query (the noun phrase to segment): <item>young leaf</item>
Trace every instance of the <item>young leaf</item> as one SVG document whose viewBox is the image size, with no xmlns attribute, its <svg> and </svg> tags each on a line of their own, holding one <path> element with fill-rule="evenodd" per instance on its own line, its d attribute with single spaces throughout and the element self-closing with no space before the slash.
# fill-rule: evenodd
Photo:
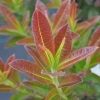
<svg viewBox="0 0 100 100">
<path fill-rule="evenodd" d="M 36 4 L 36 8 L 44 14 L 45 14 L 46 11 L 47 13 L 47 9 L 45 5 L 46 4 L 44 4 L 39 0 L 37 0 Z"/>
<path fill-rule="evenodd" d="M 45 59 L 47 59 L 47 63 L 48 63 L 50 67 L 53 67 L 54 63 L 54 58 L 52 54 L 46 47 L 39 45 L 40 48 L 42 48 L 40 49 L 44 51 Z"/>
<path fill-rule="evenodd" d="M 60 70 L 72 65 L 84 59 L 93 53 L 99 48 L 95 46 L 91 46 L 89 47 L 85 47 L 80 49 L 73 52 L 69 55 L 65 57 L 62 63 L 58 65 L 58 70 Z"/>
<path fill-rule="evenodd" d="M 78 84 L 83 81 L 82 80 L 82 79 L 79 75 L 75 74 L 73 74 L 66 76 L 62 81 L 60 86 L 58 87 L 60 88 L 64 87 L 71 86 Z"/>
<path fill-rule="evenodd" d="M 57 76 L 64 76 L 65 73 L 61 71 L 55 72 L 56 73 L 45 72 L 43 69 L 41 72 L 42 74 L 50 76 L 52 78 L 53 78 Z"/>
<path fill-rule="evenodd" d="M 62 26 L 58 32 L 58 33 L 55 37 L 54 39 L 55 43 L 55 51 L 56 53 L 62 41 L 65 36 L 68 26 L 68 24 L 66 24 Z"/>
<path fill-rule="evenodd" d="M 4 64 L 1 58 L 0 59 L 0 71 L 3 72 L 4 70 Z"/>
<path fill-rule="evenodd" d="M 58 93 L 56 89 L 52 89 L 49 94 L 48 94 L 44 100 L 53 100 L 53 99 Z"/>
<path fill-rule="evenodd" d="M 70 10 L 70 0 L 64 0 L 64 3 L 63 1 L 55 16 L 53 24 L 53 30 L 57 29 L 57 28 L 62 26 L 62 24 L 63 26 L 69 14 Z"/>
<path fill-rule="evenodd" d="M 4 71 L 8 71 L 9 73 L 8 72 L 8 77 L 11 77 L 13 75 L 14 69 L 9 66 L 9 63 L 15 59 L 15 54 L 12 54 L 14 55 L 10 56 L 6 62 L 4 69 Z"/>
<path fill-rule="evenodd" d="M 49 4 L 48 2 L 46 6 L 49 8 L 59 8 L 60 4 L 61 4 L 61 0 L 50 0 Z"/>
<path fill-rule="evenodd" d="M 91 18 L 85 21 L 78 24 L 76 30 L 77 33 L 82 34 L 83 34 L 89 30 L 100 20 L 100 16 L 96 16 L 96 17 Z"/>
<path fill-rule="evenodd" d="M 20 24 L 18 20 L 16 18 L 8 8 L 2 4 L 0 4 L 0 10 L 2 14 L 6 20 L 12 27 L 17 29 L 18 27 L 19 25 L 20 27 Z"/>
<path fill-rule="evenodd" d="M 68 55 L 70 54 L 72 46 L 72 37 L 69 24 L 68 24 L 65 35 L 65 41 L 62 51 L 61 55 L 61 59 L 62 59 Z"/>
<path fill-rule="evenodd" d="M 34 43 L 34 39 L 32 38 L 24 38 L 20 40 L 17 42 L 17 45 L 29 45 L 32 46 L 30 45 L 34 46 L 35 44 Z"/>
<path fill-rule="evenodd" d="M 35 61 L 36 65 L 40 66 L 42 68 L 46 71 L 48 70 L 48 68 L 44 63 L 41 58 L 39 54 L 35 48 L 29 46 L 25 46 L 25 48 L 28 53 Z"/>
<path fill-rule="evenodd" d="M 47 84 L 51 84 L 52 82 L 52 80 L 49 76 L 41 74 L 41 69 L 42 71 L 41 67 L 39 67 L 35 64 L 31 62 L 24 60 L 15 60 L 10 63 L 8 64 L 15 69 L 24 73 L 30 77 L 40 82 Z"/>
<path fill-rule="evenodd" d="M 89 44 L 87 45 L 93 46 L 100 37 L 100 25 L 94 32 L 89 41 Z"/>
<path fill-rule="evenodd" d="M 72 32 L 71 31 L 72 37 L 73 40 L 80 37 L 80 35 L 76 33 Z"/>
<path fill-rule="evenodd" d="M 35 91 L 44 96 L 46 96 L 51 90 L 53 88 L 48 85 L 39 83 L 40 82 L 32 81 L 23 81 L 22 84 L 27 87 Z"/>
<path fill-rule="evenodd" d="M 77 5 L 75 1 L 76 0 L 73 0 L 72 4 L 71 5 L 69 17 L 70 17 L 72 21 L 75 21 L 76 17 Z"/>
<path fill-rule="evenodd" d="M 44 52 L 39 49 L 39 44 L 46 47 L 46 48 L 50 50 L 53 55 L 54 55 L 54 41 L 51 30 L 50 26 L 47 19 L 43 13 L 37 9 L 35 9 L 35 11 L 33 15 L 32 23 L 32 27 L 34 35 L 34 37 L 36 44 L 38 50 L 42 58 L 44 55 L 42 53 Z"/>
<path fill-rule="evenodd" d="M 6 47 L 10 47 L 15 46 L 17 41 L 23 38 L 24 37 L 17 36 L 15 37 L 13 37 L 9 39 L 5 46 Z"/>
<path fill-rule="evenodd" d="M 24 28 L 27 28 L 28 25 L 30 20 L 30 12 L 28 10 L 23 17 L 22 22 L 22 26 L 23 24 Z"/>
<path fill-rule="evenodd" d="M 0 34 L 3 35 L 18 36 L 20 35 L 19 32 L 12 27 L 10 26 L 1 26 L 0 29 Z"/>
<path fill-rule="evenodd" d="M 0 84 L 0 91 L 3 92 L 8 92 L 12 90 L 12 87 L 8 86 L 9 85 Z"/>
<path fill-rule="evenodd" d="M 71 94 L 76 87 L 76 85 L 71 85 L 73 86 L 69 86 L 62 88 L 62 89 L 64 93 L 64 94 L 69 95 Z"/>
</svg>

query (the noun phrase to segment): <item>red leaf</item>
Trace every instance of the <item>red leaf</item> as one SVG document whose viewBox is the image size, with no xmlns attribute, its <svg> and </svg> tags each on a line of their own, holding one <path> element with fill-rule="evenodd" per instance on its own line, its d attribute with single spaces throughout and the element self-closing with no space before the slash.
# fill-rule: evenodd
<svg viewBox="0 0 100 100">
<path fill-rule="evenodd" d="M 61 55 L 61 59 L 62 59 L 68 55 L 70 54 L 72 45 L 72 37 L 70 29 L 70 25 L 68 23 L 65 35 L 65 41 L 62 51 Z"/>
<path fill-rule="evenodd" d="M 100 25 L 94 32 L 89 41 L 89 45 L 91 46 L 95 44 L 96 42 L 100 37 Z"/>
<path fill-rule="evenodd" d="M 55 42 L 55 51 L 56 53 L 62 41 L 65 36 L 67 30 L 68 24 L 65 24 L 65 25 L 61 27 L 59 31 L 54 40 Z"/>
<path fill-rule="evenodd" d="M 0 71 L 2 71 L 3 73 L 4 69 L 4 64 L 1 58 L 0 59 Z"/>
<path fill-rule="evenodd" d="M 45 3 L 44 5 L 40 0 L 37 0 L 36 4 L 36 8 L 44 14 L 47 12 L 48 14 L 47 10 L 46 5 L 45 7 Z"/>
<path fill-rule="evenodd" d="M 19 45 L 32 45 L 33 47 L 34 43 L 34 39 L 32 38 L 24 38 L 20 40 L 16 43 Z"/>
<path fill-rule="evenodd" d="M 7 7 L 2 4 L 0 4 L 0 10 L 2 14 L 8 23 L 13 27 L 17 29 L 20 24 L 19 22 L 13 14 Z"/>
<path fill-rule="evenodd" d="M 65 23 L 70 11 L 70 0 L 64 0 L 61 5 L 56 14 L 54 21 L 53 28 L 54 30 L 57 29 L 57 28 L 62 26 L 63 24 L 64 26 L 64 22 Z"/>
<path fill-rule="evenodd" d="M 82 79 L 79 75 L 73 74 L 66 76 L 62 81 L 60 86 L 58 87 L 61 88 L 63 87 L 75 85 L 83 81 L 82 80 Z"/>
<path fill-rule="evenodd" d="M 15 69 L 24 73 L 30 77 L 40 82 L 47 84 L 51 84 L 52 82 L 51 78 L 49 76 L 41 74 L 41 69 L 42 71 L 41 67 L 39 67 L 35 64 L 31 62 L 24 60 L 16 60 L 12 61 L 9 65 Z"/>
<path fill-rule="evenodd" d="M 72 21 L 75 21 L 76 17 L 77 5 L 75 1 L 76 0 L 73 0 L 72 5 L 71 3 L 70 13 L 70 17 Z"/>
<path fill-rule="evenodd" d="M 4 70 L 5 72 L 8 71 L 9 73 L 8 72 L 8 77 L 11 77 L 13 74 L 14 69 L 9 66 L 9 63 L 15 59 L 15 54 L 11 55 L 13 56 L 10 56 L 6 62 Z"/>
<path fill-rule="evenodd" d="M 95 46 L 91 46 L 89 47 L 85 47 L 80 49 L 73 52 L 69 55 L 65 57 L 62 63 L 58 65 L 58 70 L 60 70 L 72 65 L 84 59 L 94 53 L 94 52 L 99 48 Z"/>
<path fill-rule="evenodd" d="M 45 65 L 40 56 L 36 50 L 37 49 L 35 49 L 32 47 L 26 46 L 25 48 L 26 50 L 29 54 L 35 61 L 36 65 L 40 66 L 42 68 L 46 71 L 48 70 L 47 66 Z"/>
<path fill-rule="evenodd" d="M 80 37 L 80 35 L 76 33 L 72 32 L 71 31 L 72 37 L 72 39 L 75 39 Z"/>
<path fill-rule="evenodd" d="M 54 53 L 54 41 L 51 30 L 50 26 L 45 16 L 42 12 L 37 9 L 36 9 L 33 15 L 32 26 L 33 31 L 36 44 L 37 48 L 39 52 L 42 57 L 44 56 L 43 53 L 43 51 L 39 48 L 39 44 L 46 47 L 46 48 L 50 50 L 53 55 Z"/>
</svg>

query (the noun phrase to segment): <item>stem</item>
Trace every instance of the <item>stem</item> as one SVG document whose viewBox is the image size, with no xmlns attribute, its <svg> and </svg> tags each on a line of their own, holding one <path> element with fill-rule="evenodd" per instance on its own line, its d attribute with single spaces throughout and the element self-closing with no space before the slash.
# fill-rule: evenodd
<svg viewBox="0 0 100 100">
<path fill-rule="evenodd" d="M 61 88 L 57 87 L 59 86 L 58 77 L 55 77 L 53 80 L 54 83 L 59 94 L 63 100 L 68 100 L 68 99 L 63 92 Z"/>
</svg>

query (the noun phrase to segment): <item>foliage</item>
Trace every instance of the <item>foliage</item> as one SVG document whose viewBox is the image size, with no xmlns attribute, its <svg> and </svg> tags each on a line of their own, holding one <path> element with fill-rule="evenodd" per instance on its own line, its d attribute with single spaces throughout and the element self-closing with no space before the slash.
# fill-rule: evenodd
<svg viewBox="0 0 100 100">
<path fill-rule="evenodd" d="M 7 26 L 2 26 L 1 30 L 0 31 L 5 33 L 9 35 L 14 35 L 14 37 L 11 41 L 12 44 L 12 40 L 16 42 L 15 38 L 19 36 L 17 44 L 20 45 L 25 45 L 25 48 L 28 53 L 34 60 L 33 62 L 21 59 L 14 59 L 14 55 L 9 58 L 7 63 L 8 64 L 3 64 L 2 59 L 0 62 L 0 75 L 1 79 L 0 82 L 2 86 L 3 84 L 3 91 L 12 90 L 14 89 L 17 92 L 11 98 L 11 100 L 23 100 L 23 99 L 27 100 L 31 99 L 38 100 L 77 100 L 82 99 L 85 97 L 93 96 L 98 97 L 100 96 L 99 94 L 100 77 L 92 73 L 91 74 L 90 68 L 91 68 L 96 65 L 100 62 L 99 58 L 100 44 L 99 38 L 100 32 L 100 26 L 96 29 L 92 35 L 92 37 L 90 31 L 94 26 L 100 19 L 100 16 L 96 16 L 89 19 L 85 21 L 79 23 L 77 17 L 77 5 L 75 1 L 76 0 L 70 1 L 72 0 L 55 0 L 45 6 L 41 1 L 37 0 L 35 7 L 35 10 L 32 17 L 32 30 L 29 26 L 28 28 L 29 20 L 29 12 L 27 12 L 23 18 L 22 22 L 18 21 L 17 19 L 9 9 L 5 6 L 1 4 L 0 7 L 2 14 L 5 18 L 9 25 Z M 55 14 L 56 15 L 54 15 L 50 17 L 46 7 L 54 7 L 59 8 Z M 20 77 L 17 71 L 19 71 L 25 73 L 30 79 L 21 82 Z M 14 75 L 9 79 L 11 73 L 16 73 L 18 74 Z M 11 45 L 9 41 L 7 46 Z M 11 79 L 15 79 L 14 81 Z M 17 86 L 18 83 L 18 88 Z"/>
</svg>

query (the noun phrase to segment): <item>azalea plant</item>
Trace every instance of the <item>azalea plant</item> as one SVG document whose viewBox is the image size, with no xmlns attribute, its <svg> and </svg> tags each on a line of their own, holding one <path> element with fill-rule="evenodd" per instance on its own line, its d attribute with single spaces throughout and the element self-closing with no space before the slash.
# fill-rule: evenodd
<svg viewBox="0 0 100 100">
<path fill-rule="evenodd" d="M 2 90 L 7 91 L 8 88 L 4 88 L 6 87 L 10 87 L 10 91 L 14 92 L 16 94 L 10 98 L 12 99 L 10 100 L 30 100 L 28 99 L 35 100 L 79 100 L 84 98 L 84 96 L 88 96 L 91 95 L 90 88 L 92 89 L 91 87 L 95 88 L 96 92 L 99 93 L 97 87 L 93 87 L 92 83 L 95 84 L 100 84 L 99 77 L 91 73 L 90 68 L 91 68 L 99 63 L 99 55 L 100 55 L 99 51 L 100 51 L 99 47 L 100 27 L 97 28 L 94 32 L 92 36 L 88 35 L 87 40 L 83 37 L 87 35 L 87 33 L 100 19 L 100 17 L 98 16 L 91 18 L 84 22 L 78 23 L 78 20 L 76 15 L 77 9 L 77 5 L 75 1 L 71 2 L 70 0 L 59 0 L 61 5 L 60 6 L 56 13 L 50 19 L 50 16 L 48 12 L 46 7 L 41 1 L 37 0 L 35 7 L 35 10 L 32 17 L 32 27 L 30 28 L 31 32 L 28 34 L 24 34 L 24 31 L 18 31 L 22 28 L 18 27 L 21 26 L 20 24 L 15 17 L 15 16 L 10 17 L 9 15 L 12 14 L 4 5 L 0 5 L 2 13 L 10 25 L 11 26 L 2 27 L 1 30 L 7 30 L 7 33 L 11 34 L 12 29 L 15 33 L 16 29 L 18 33 L 22 33 L 21 35 L 27 37 L 16 42 L 20 45 L 25 45 L 25 48 L 29 55 L 33 58 L 33 62 L 21 59 L 14 59 L 14 55 L 9 58 L 10 60 L 4 65 L 1 59 L 0 64 L 0 73 L 1 80 L 0 85 L 4 87 Z M 24 26 L 23 27 L 27 32 L 29 28 L 28 26 L 28 22 L 29 22 L 26 16 L 30 16 L 27 13 L 23 19 Z M 23 81 L 21 80 L 18 72 L 17 71 L 25 73 L 29 78 L 29 79 Z M 82 40 L 83 45 L 80 45 L 80 39 L 84 39 L 84 41 Z M 9 75 L 14 73 L 18 73 L 16 75 L 12 76 Z M 9 12 L 7 17 L 5 12 Z M 52 5 L 52 3 L 46 5 L 49 7 L 48 5 Z M 91 85 L 90 85 L 88 81 L 91 81 Z M 94 90 L 93 89 L 92 92 L 93 90 L 92 94 L 93 96 Z M 57 1 L 55 0 L 54 4 Z"/>
</svg>

